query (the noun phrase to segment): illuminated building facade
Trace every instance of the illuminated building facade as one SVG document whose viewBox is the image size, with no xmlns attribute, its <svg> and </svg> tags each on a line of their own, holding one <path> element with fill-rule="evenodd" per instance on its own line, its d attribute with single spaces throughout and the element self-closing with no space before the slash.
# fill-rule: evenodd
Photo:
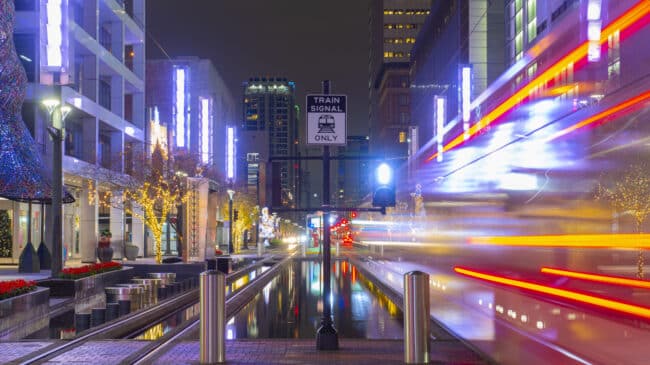
<svg viewBox="0 0 650 365">
<path fill-rule="evenodd" d="M 148 146 L 152 150 L 156 143 L 162 143 L 174 157 L 186 155 L 204 167 L 203 172 L 185 171 L 196 188 L 183 208 L 182 214 L 185 223 L 181 225 L 187 250 L 183 252 L 193 259 L 201 259 L 206 244 L 218 244 L 227 241 L 220 230 L 214 227 L 214 218 L 207 222 L 206 217 L 215 217 L 216 221 L 222 221 L 213 196 L 218 190 L 217 184 L 225 185 L 234 180 L 235 132 L 235 107 L 234 98 L 210 60 L 193 57 L 180 57 L 175 59 L 147 60 L 146 103 L 148 112 L 147 139 Z M 163 246 L 168 254 L 178 253 L 176 230 L 165 223 L 163 227 Z"/>
<path fill-rule="evenodd" d="M 63 205 L 63 249 L 67 258 L 79 259 L 85 262 L 95 262 L 98 233 L 104 229 L 111 229 L 113 242 L 129 242 L 139 247 L 139 256 L 144 254 L 144 225 L 138 220 L 132 218 L 119 209 L 98 207 L 89 186 L 102 187 L 101 174 L 91 173 L 98 171 L 129 173 L 133 153 L 144 148 L 145 136 L 144 94 L 145 62 L 145 0 L 116 1 L 100 0 L 15 0 L 16 20 L 14 35 L 16 50 L 25 69 L 29 84 L 22 117 L 43 155 L 42 160 L 49 166 L 52 162 L 52 144 L 47 132 L 51 117 L 41 103 L 46 99 L 56 99 L 60 105 L 72 108 L 64 121 L 63 175 L 65 187 L 76 199 L 75 203 Z M 26 245 L 27 227 L 27 204 L 0 200 L 0 209 L 10 211 L 13 224 L 14 250 L 7 260 L 16 262 L 22 246 Z M 40 218 L 43 213 L 39 205 L 34 205 L 32 215 L 32 242 L 37 246 L 40 240 Z M 114 245 L 114 258 L 120 258 L 123 252 L 120 246 Z M 45 242 L 50 246 L 51 239 L 45 231 Z M 46 205 L 45 218 L 49 217 Z"/>
<path fill-rule="evenodd" d="M 147 91 L 146 104 L 149 111 L 149 118 L 152 128 L 147 130 L 154 131 L 155 125 L 159 124 L 165 128 L 170 149 L 175 153 L 188 153 L 196 157 L 201 163 L 214 168 L 220 176 L 227 176 L 227 126 L 235 123 L 235 104 L 232 95 L 210 60 L 193 57 L 181 57 L 171 60 L 147 60 Z"/>
<path fill-rule="evenodd" d="M 238 173 L 242 182 L 245 181 L 249 191 L 257 192 L 258 202 L 263 206 L 277 206 L 296 207 L 299 199 L 298 192 L 299 165 L 298 161 L 276 161 L 268 162 L 270 157 L 294 156 L 298 155 L 298 134 L 297 111 L 295 97 L 295 83 L 284 78 L 274 78 L 254 77 L 243 83 L 243 110 L 240 140 L 238 144 L 239 154 L 238 160 L 239 164 Z"/>
</svg>

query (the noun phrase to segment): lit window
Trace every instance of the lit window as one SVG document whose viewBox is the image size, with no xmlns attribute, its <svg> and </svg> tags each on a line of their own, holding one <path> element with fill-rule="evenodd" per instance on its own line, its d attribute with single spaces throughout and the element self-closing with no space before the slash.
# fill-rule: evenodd
<svg viewBox="0 0 650 365">
<path fill-rule="evenodd" d="M 515 0 L 515 10 L 518 11 L 522 8 L 522 0 Z"/>
<path fill-rule="evenodd" d="M 531 22 L 528 25 L 528 40 L 529 44 L 531 42 L 536 38 L 537 34 L 537 25 L 536 18 L 533 18 Z"/>
<path fill-rule="evenodd" d="M 519 54 L 520 53 L 523 51 L 523 34 L 524 33 L 520 32 L 515 36 L 515 54 Z"/>
<path fill-rule="evenodd" d="M 608 37 L 608 49 L 607 53 L 608 61 L 608 78 L 611 80 L 617 80 L 620 75 L 620 32 L 616 31 Z"/>
<path fill-rule="evenodd" d="M 399 143 L 406 143 L 406 132 L 402 131 L 400 132 L 399 133 Z"/>
</svg>

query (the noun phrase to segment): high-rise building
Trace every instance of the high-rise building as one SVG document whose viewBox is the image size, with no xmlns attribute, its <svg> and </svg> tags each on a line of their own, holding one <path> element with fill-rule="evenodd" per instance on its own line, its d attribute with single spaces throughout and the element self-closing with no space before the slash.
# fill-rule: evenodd
<svg viewBox="0 0 650 365">
<path fill-rule="evenodd" d="M 372 153 L 394 158 L 407 156 L 407 135 L 411 124 L 410 107 L 410 92 L 409 61 L 411 57 L 411 51 L 424 22 L 430 12 L 431 0 L 380 0 L 370 2 L 370 12 L 371 44 L 369 66 L 370 120 L 370 146 Z"/>
<path fill-rule="evenodd" d="M 52 160 L 52 147 L 47 130 L 53 119 L 42 103 L 44 99 L 54 99 L 62 106 L 71 108 L 63 122 L 65 133 L 63 153 L 63 172 L 65 188 L 75 197 L 76 203 L 63 205 L 63 249 L 67 257 L 95 263 L 98 232 L 104 229 L 111 230 L 113 242 L 126 242 L 139 246 L 141 255 L 145 252 L 143 223 L 127 215 L 120 209 L 98 207 L 90 186 L 101 187 L 103 182 L 97 175 L 89 176 L 89 171 L 108 170 L 118 173 L 128 172 L 132 162 L 133 152 L 144 148 L 145 134 L 144 94 L 145 62 L 145 0 L 109 0 L 15 0 L 16 20 L 14 34 L 16 50 L 25 69 L 29 83 L 27 97 L 23 106 L 23 118 L 43 155 L 41 159 L 50 165 Z M 10 211 L 13 222 L 23 222 L 27 216 L 27 204 L 1 200 L 0 209 Z M 12 256 L 15 260 L 20 253 L 19 247 L 26 245 L 27 225 L 14 224 L 14 247 Z M 38 205 L 32 210 L 32 222 L 39 222 L 43 213 Z M 33 238 L 40 237 L 40 224 L 31 224 Z M 122 249 L 116 247 L 114 257 L 121 257 Z M 51 238 L 46 233 L 46 244 L 51 245 Z"/>
<path fill-rule="evenodd" d="M 243 112 L 240 136 L 238 144 L 239 156 L 239 174 L 241 181 L 245 181 L 249 190 L 258 193 L 258 201 L 260 205 L 273 206 L 297 207 L 298 196 L 297 192 L 299 161 L 280 161 L 276 160 L 268 162 L 271 157 L 279 157 L 296 156 L 298 152 L 298 137 L 297 110 L 295 102 L 295 83 L 284 78 L 274 78 L 254 77 L 243 83 Z"/>
</svg>

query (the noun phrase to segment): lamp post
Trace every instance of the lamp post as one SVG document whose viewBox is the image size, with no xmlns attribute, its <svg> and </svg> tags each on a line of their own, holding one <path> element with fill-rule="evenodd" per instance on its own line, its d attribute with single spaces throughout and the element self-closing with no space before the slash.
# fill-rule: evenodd
<svg viewBox="0 0 650 365">
<path fill-rule="evenodd" d="M 47 99 L 42 102 L 47 109 L 51 125 L 47 129 L 53 142 L 52 183 L 52 226 L 51 230 L 52 238 L 52 258 L 51 273 L 52 277 L 56 277 L 63 268 L 62 249 L 62 198 L 63 182 L 62 159 L 63 150 L 62 146 L 64 139 L 64 121 L 71 109 L 68 105 L 60 105 L 60 101 L 55 99 Z"/>
<path fill-rule="evenodd" d="M 232 237 L 233 233 L 233 197 L 235 193 L 235 191 L 231 189 L 228 189 L 227 191 L 229 198 L 229 233 L 228 250 L 229 254 L 233 254 L 233 241 Z"/>
</svg>

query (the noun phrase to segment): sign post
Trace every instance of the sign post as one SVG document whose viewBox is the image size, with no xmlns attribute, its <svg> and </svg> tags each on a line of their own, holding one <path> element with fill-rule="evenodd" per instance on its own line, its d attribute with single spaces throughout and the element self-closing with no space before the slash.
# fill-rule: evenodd
<svg viewBox="0 0 650 365">
<path fill-rule="evenodd" d="M 323 290 L 322 298 L 323 302 L 323 316 L 321 320 L 321 325 L 317 332 L 316 343 L 318 350 L 337 350 L 339 346 L 337 332 L 333 325 L 330 303 L 330 286 L 331 252 L 329 212 L 330 204 L 330 145 L 346 145 L 346 95 L 330 95 L 330 80 L 324 80 L 322 84 L 322 95 L 307 95 L 307 120 L 308 124 L 307 133 L 307 144 L 323 145 L 323 187 L 322 208 L 324 212 L 323 217 L 323 256 L 322 260 Z"/>
</svg>

